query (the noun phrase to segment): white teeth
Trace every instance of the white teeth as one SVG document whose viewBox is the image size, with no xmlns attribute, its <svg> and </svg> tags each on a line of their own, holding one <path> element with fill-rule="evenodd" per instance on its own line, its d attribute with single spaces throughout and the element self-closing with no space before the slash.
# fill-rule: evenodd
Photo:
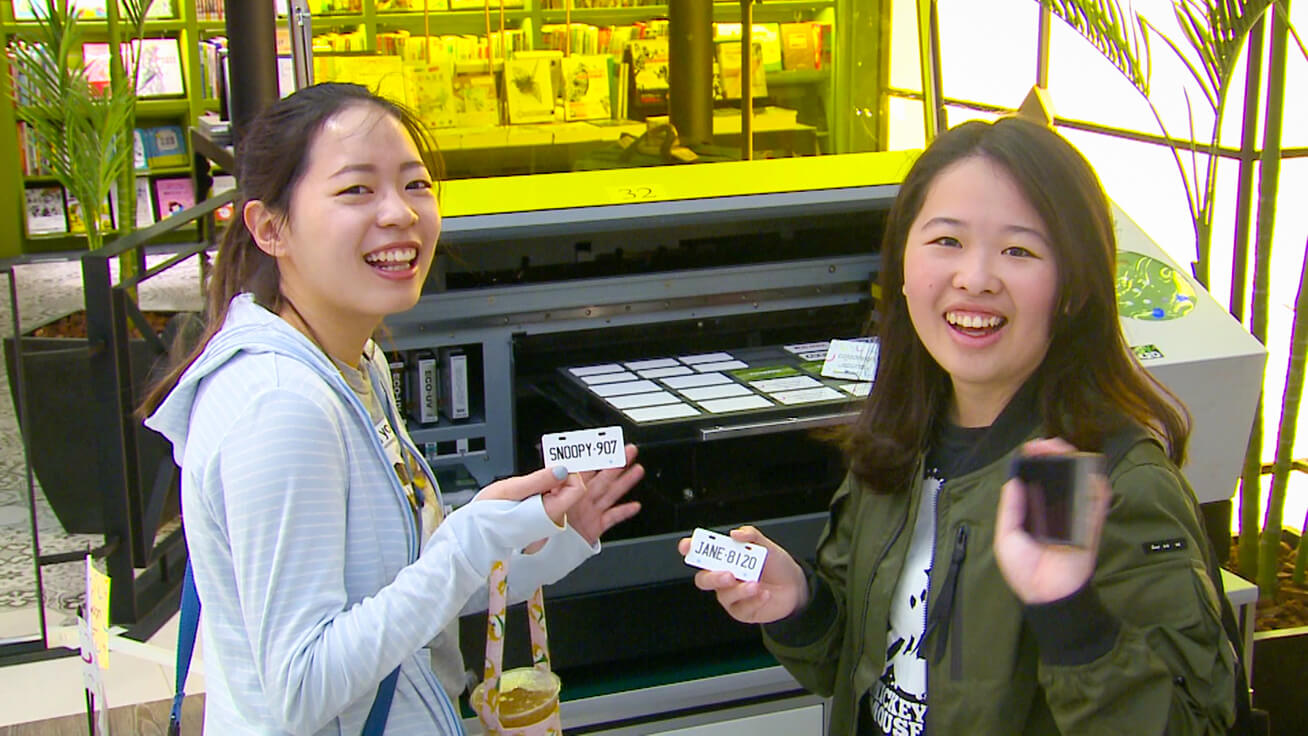
<svg viewBox="0 0 1308 736">
<path fill-rule="evenodd" d="M 414 248 L 400 248 L 371 253 L 365 256 L 366 261 L 373 264 L 385 264 L 405 262 L 406 263 L 415 259 L 418 251 Z"/>
<path fill-rule="evenodd" d="M 998 327 L 1004 322 L 1004 318 L 995 315 L 985 316 L 948 312 L 945 316 L 947 321 L 953 325 L 969 329 L 982 329 Z"/>
</svg>

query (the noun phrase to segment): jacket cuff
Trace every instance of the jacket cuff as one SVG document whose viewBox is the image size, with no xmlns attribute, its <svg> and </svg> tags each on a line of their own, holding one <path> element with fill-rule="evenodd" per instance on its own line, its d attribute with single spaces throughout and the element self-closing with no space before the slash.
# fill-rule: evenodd
<svg viewBox="0 0 1308 736">
<path fill-rule="evenodd" d="M 805 646 L 819 640 L 834 624 L 838 612 L 835 598 L 831 589 L 827 582 L 813 571 L 806 563 L 801 562 L 808 585 L 808 600 L 806 604 L 786 617 L 762 626 L 764 633 L 775 642 L 784 646 L 797 647 Z"/>
<path fill-rule="evenodd" d="M 479 500 L 466 504 L 450 514 L 438 528 L 437 533 L 447 529 L 457 542 L 459 548 L 475 572 L 483 578 L 487 576 L 494 560 L 508 560 L 517 551 L 540 539 L 551 539 L 567 529 L 553 523 L 545 511 L 541 495 L 536 495 L 519 502 L 497 499 Z M 427 546 L 432 546 L 432 541 L 428 540 Z"/>
<path fill-rule="evenodd" d="M 1088 664 L 1108 653 L 1116 643 L 1121 626 L 1121 621 L 1104 606 L 1091 581 L 1087 581 L 1079 590 L 1064 598 L 1044 604 L 1028 605 L 1024 607 L 1024 617 L 1034 633 L 1041 659 L 1045 664 L 1057 666 L 1072 666 Z"/>
</svg>

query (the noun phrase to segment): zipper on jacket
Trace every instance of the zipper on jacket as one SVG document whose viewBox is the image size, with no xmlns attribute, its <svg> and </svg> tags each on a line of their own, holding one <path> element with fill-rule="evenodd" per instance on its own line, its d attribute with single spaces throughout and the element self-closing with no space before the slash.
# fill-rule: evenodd
<svg viewBox="0 0 1308 736">
<path fill-rule="evenodd" d="M 956 594 L 959 573 L 966 554 L 968 534 L 967 527 L 964 522 L 957 527 L 948 570 L 940 594 L 939 600 L 930 600 L 927 627 L 922 638 L 924 642 L 935 634 L 930 657 L 932 662 L 940 662 L 946 649 L 953 609 L 956 604 Z"/>
<path fill-rule="evenodd" d="M 863 607 L 859 630 L 865 632 L 867 628 L 866 619 L 874 582 L 879 568 L 905 528 L 909 515 L 907 506 L 903 515 L 899 521 L 898 525 L 881 551 L 870 569 L 871 573 L 865 587 Z M 867 636 L 857 636 L 858 645 L 854 657 L 851 661 L 850 678 L 850 684 L 854 682 L 856 673 L 864 651 Z M 852 698 L 852 723 L 859 723 L 862 695 L 856 698 Z"/>
</svg>

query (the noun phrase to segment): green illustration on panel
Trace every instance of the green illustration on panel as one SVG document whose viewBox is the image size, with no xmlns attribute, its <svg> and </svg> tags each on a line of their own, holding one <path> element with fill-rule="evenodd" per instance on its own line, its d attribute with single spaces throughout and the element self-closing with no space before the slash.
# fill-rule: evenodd
<svg viewBox="0 0 1308 736">
<path fill-rule="evenodd" d="M 1196 293 L 1185 277 L 1165 262 L 1140 253 L 1124 251 L 1118 253 L 1116 287 L 1119 310 L 1123 317 L 1148 321 L 1164 321 L 1183 317 L 1192 311 L 1196 302 Z"/>
</svg>

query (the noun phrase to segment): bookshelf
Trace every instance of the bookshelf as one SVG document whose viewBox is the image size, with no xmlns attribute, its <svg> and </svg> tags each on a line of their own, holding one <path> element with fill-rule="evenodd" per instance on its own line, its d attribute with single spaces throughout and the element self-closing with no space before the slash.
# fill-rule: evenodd
<svg viewBox="0 0 1308 736">
<path fill-rule="evenodd" d="M 185 93 L 174 97 L 142 99 L 138 106 L 138 129 L 174 125 L 182 129 L 188 164 L 152 167 L 140 174 L 154 179 L 194 175 L 194 150 L 187 132 L 201 113 L 218 108 L 218 101 L 206 93 L 199 44 L 209 37 L 226 35 L 225 21 L 209 19 L 197 10 L 197 0 L 155 0 L 173 4 L 171 17 L 148 20 L 145 35 L 154 38 L 169 38 L 178 40 Z M 313 18 L 315 36 L 328 33 L 360 33 L 366 51 L 377 51 L 379 33 L 406 32 L 413 35 L 485 35 L 486 17 L 483 8 L 429 11 L 392 9 L 388 0 L 356 0 L 352 3 L 336 2 L 337 6 L 350 8 L 344 12 L 316 12 Z M 67 233 L 30 235 L 26 230 L 25 187 L 49 185 L 52 178 L 22 174 L 22 153 L 16 136 L 4 135 L 0 139 L 0 192 L 11 205 L 0 214 L 0 258 L 49 252 L 78 251 L 84 249 L 84 237 Z M 768 91 L 775 104 L 803 110 L 802 117 L 824 119 L 829 127 L 834 119 L 837 91 L 833 69 L 783 70 L 767 72 Z M 755 5 L 755 23 L 781 23 L 822 19 L 828 23 L 841 16 L 840 8 L 854 0 L 773 0 Z M 600 26 L 622 26 L 668 17 L 667 4 L 648 4 L 622 7 L 574 7 L 570 15 L 573 23 Z M 523 30 L 529 37 L 532 48 L 543 49 L 542 26 L 563 23 L 567 15 L 563 9 L 546 7 L 551 0 L 520 0 L 520 7 L 506 8 L 503 14 L 506 28 Z M 0 44 L 7 48 L 11 40 L 30 34 L 34 23 L 14 18 L 14 2 L 0 3 Z M 104 42 L 110 33 L 103 19 L 81 19 L 88 42 Z M 715 2 L 713 15 L 716 22 L 738 22 L 739 3 Z M 18 128 L 12 104 L 0 104 L 0 130 Z M 832 152 L 824 125 L 818 125 L 817 136 L 822 152 Z M 493 30 L 498 30 L 501 14 L 496 1 L 489 14 Z M 0 72 L 7 81 L 11 72 L 7 55 L 0 55 Z M 177 233 L 179 239 L 196 236 L 194 230 Z M 429 0 L 433 8 L 448 4 L 440 0 Z M 409 3 L 421 8 L 421 0 Z"/>
<path fill-rule="evenodd" d="M 365 53 L 379 49 L 379 36 L 397 32 L 420 36 L 470 35 L 481 37 L 486 35 L 487 15 L 483 7 L 458 10 L 437 10 L 442 0 L 429 0 L 432 11 L 383 9 L 388 0 L 356 0 L 346 11 L 313 15 L 315 40 L 330 34 L 350 34 L 355 43 L 362 38 Z M 634 4 L 634 0 L 615 0 L 610 3 L 576 0 L 570 14 L 562 8 L 564 0 L 523 0 L 521 8 L 506 8 L 503 13 L 505 28 L 527 34 L 532 49 L 547 49 L 544 31 L 570 18 L 574 25 L 622 27 L 668 17 L 668 4 Z M 833 63 L 818 69 L 778 69 L 766 71 L 768 102 L 756 100 L 757 106 L 766 104 L 798 110 L 800 122 L 816 127 L 819 152 L 835 152 L 828 132 L 837 113 L 838 94 Z M 834 26 L 838 17 L 848 17 L 852 0 L 769 0 L 754 7 L 754 24 L 780 24 L 817 21 Z M 740 4 L 734 1 L 713 4 L 713 20 L 722 23 L 740 22 Z M 489 18 L 493 36 L 500 26 L 501 13 L 497 2 L 491 2 Z M 832 61 L 839 57 L 839 49 L 829 47 Z M 409 0 L 410 6 L 421 7 L 423 0 Z M 838 45 L 835 32 L 825 40 Z M 611 7 L 576 7 L 603 4 Z M 455 62 L 458 67 L 476 62 Z M 501 173 L 527 173 L 514 170 Z M 485 166 L 477 169 L 485 175 Z"/>
<path fill-rule="evenodd" d="M 224 21 L 198 20 L 194 0 L 155 0 L 156 4 L 172 4 L 172 16 L 146 20 L 145 38 L 176 40 L 180 69 L 180 92 L 140 98 L 138 103 L 136 129 L 141 130 L 168 128 L 180 133 L 181 156 L 173 155 L 169 162 L 137 169 L 137 176 L 147 178 L 152 194 L 156 181 L 194 179 L 193 153 L 186 132 L 197 117 L 206 110 L 216 109 L 216 100 L 204 99 L 197 43 L 201 38 L 225 33 Z M 0 258 L 47 253 L 83 251 L 86 247 L 84 236 L 70 232 L 28 233 L 26 212 L 27 189 L 57 186 L 53 176 L 23 173 L 23 154 L 17 134 L 0 135 L 0 197 L 11 204 L 0 212 Z M 14 3 L 1 3 L 0 8 L 0 44 L 7 50 L 11 41 L 31 36 L 35 26 L 33 21 L 14 18 Z M 108 22 L 101 18 L 80 18 L 86 44 L 107 43 L 110 33 Z M 0 106 L 0 130 L 18 130 L 18 122 L 13 105 L 6 98 Z M 0 78 L 11 85 L 12 73 L 8 54 L 0 54 Z M 192 227 L 169 235 L 178 241 L 194 240 L 198 232 Z"/>
</svg>

